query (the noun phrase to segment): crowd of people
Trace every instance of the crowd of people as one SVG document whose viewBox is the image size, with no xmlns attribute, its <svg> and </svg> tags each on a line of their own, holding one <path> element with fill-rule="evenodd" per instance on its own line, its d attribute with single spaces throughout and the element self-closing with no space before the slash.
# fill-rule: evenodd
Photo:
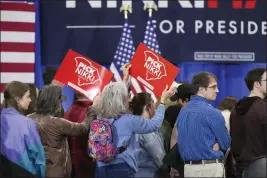
<svg viewBox="0 0 267 178">
<path fill-rule="evenodd" d="M 123 82 L 113 82 L 105 86 L 102 92 L 92 101 L 76 91 L 74 104 L 65 112 L 61 104 L 65 98 L 62 94 L 62 85 L 53 79 L 58 68 L 48 68 L 43 75 L 45 86 L 38 91 L 34 84 L 30 84 L 14 81 L 7 84 L 4 91 L 4 100 L 1 106 L 1 176 L 12 177 L 26 177 L 107 178 L 162 178 L 189 177 L 240 177 L 251 161 L 258 157 L 267 155 L 267 133 L 266 68 L 257 68 L 249 71 L 244 80 L 249 91 L 249 95 L 239 100 L 231 96 L 226 96 L 216 108 L 209 103 L 215 100 L 218 92 L 217 77 L 210 72 L 200 72 L 194 76 L 191 83 L 183 83 L 176 88 L 166 87 L 156 104 L 149 93 L 138 93 L 132 97 L 129 87 L 129 70 L 131 66 L 127 64 L 123 68 Z M 109 140 L 108 129 L 112 131 L 112 141 Z M 114 145 L 115 152 L 111 153 Z M 104 124 L 98 128 L 97 124 Z"/>
</svg>

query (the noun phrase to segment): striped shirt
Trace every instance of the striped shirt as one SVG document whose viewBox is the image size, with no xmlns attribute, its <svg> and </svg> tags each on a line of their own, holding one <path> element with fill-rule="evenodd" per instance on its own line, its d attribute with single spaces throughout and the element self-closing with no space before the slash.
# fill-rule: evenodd
<svg viewBox="0 0 267 178">
<path fill-rule="evenodd" d="M 230 147 L 231 139 L 228 133 L 227 129 L 225 125 L 225 121 L 220 111 L 211 106 L 205 98 L 198 96 L 191 96 L 190 102 L 181 110 L 177 119 L 178 139 L 179 151 L 183 160 L 187 161 L 206 160 L 212 160 L 216 159 L 223 158 L 224 154 L 222 150 L 226 151 Z M 220 151 L 213 151 L 213 146 L 217 141 L 220 146 Z"/>
</svg>

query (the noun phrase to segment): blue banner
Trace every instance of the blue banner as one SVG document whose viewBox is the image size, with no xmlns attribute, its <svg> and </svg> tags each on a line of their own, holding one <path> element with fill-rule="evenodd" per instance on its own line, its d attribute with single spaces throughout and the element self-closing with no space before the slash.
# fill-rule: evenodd
<svg viewBox="0 0 267 178">
<path fill-rule="evenodd" d="M 159 0 L 153 0 L 158 7 L 158 11 L 153 11 L 153 22 L 156 27 L 157 36 L 162 56 L 173 63 L 182 62 L 201 62 L 205 61 L 214 62 L 250 62 L 265 63 L 267 58 L 267 0 Z M 72 49 L 104 65 L 108 65 L 113 61 L 115 52 L 117 47 L 123 26 L 124 20 L 124 15 L 120 10 L 121 4 L 132 4 L 132 14 L 129 14 L 129 22 L 135 47 L 144 39 L 146 23 L 148 19 L 148 12 L 143 10 L 145 1 L 137 0 L 128 1 L 114 0 L 41 0 L 41 9 L 42 61 L 43 65 L 57 65 L 61 63 L 68 49 Z"/>
</svg>

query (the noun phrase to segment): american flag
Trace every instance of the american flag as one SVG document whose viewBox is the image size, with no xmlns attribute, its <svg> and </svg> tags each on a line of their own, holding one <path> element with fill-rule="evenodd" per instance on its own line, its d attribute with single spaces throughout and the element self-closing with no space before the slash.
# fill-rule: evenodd
<svg viewBox="0 0 267 178">
<path fill-rule="evenodd" d="M 126 19 L 123 28 L 122 35 L 121 35 L 119 43 L 117 47 L 116 53 L 115 53 L 113 62 L 111 63 L 110 70 L 114 73 L 114 77 L 115 81 L 121 81 L 122 79 L 122 74 L 121 67 L 125 64 L 129 62 L 132 58 L 133 55 L 135 51 L 135 48 L 133 42 L 130 28 L 127 20 Z M 130 86 L 131 90 L 133 93 L 134 94 L 144 91 L 144 90 L 141 84 L 140 86 L 136 79 L 132 78 L 131 79 L 131 84 Z"/>
<path fill-rule="evenodd" d="M 159 54 L 161 54 L 159 47 L 158 41 L 157 40 L 157 36 L 155 30 L 155 28 L 152 22 L 152 17 L 149 16 L 149 18 L 147 22 L 144 38 L 143 42 L 145 46 L 146 45 L 149 48 L 155 52 Z M 152 91 L 145 87 L 146 92 L 150 93 L 152 97 L 155 102 L 157 101 L 157 97 L 156 96 Z"/>
<path fill-rule="evenodd" d="M 23 1 L 0 1 L 1 20 L 0 24 L 1 32 L 1 36 L 0 40 L 1 46 L 0 50 L 1 56 L 0 70 L 1 74 L 1 81 L 0 85 L 1 93 L 1 104 L 3 100 L 3 93 L 5 85 L 10 82 L 15 80 L 27 83 L 34 83 L 35 79 L 34 71 L 35 57 L 35 4 Z"/>
</svg>

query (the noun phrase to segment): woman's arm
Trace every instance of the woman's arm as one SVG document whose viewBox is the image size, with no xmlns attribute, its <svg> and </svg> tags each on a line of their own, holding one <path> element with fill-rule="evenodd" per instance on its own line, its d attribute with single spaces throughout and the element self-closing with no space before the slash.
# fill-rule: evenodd
<svg viewBox="0 0 267 178">
<path fill-rule="evenodd" d="M 130 122 L 132 129 L 134 133 L 144 134 L 153 132 L 157 130 L 161 127 L 164 118 L 165 110 L 165 106 L 161 104 L 160 104 L 157 109 L 155 114 L 153 118 L 149 120 L 150 119 L 145 119 L 140 116 L 134 115 L 127 115 L 130 116 Z"/>
<path fill-rule="evenodd" d="M 92 108 L 90 108 L 89 110 L 88 108 L 87 114 L 85 120 L 81 123 L 77 123 L 71 122 L 65 119 L 61 118 L 57 118 L 56 123 L 59 127 L 60 129 L 60 133 L 67 136 L 77 136 L 88 132 L 90 125 L 92 121 L 95 117 L 95 115 Z"/>
</svg>

